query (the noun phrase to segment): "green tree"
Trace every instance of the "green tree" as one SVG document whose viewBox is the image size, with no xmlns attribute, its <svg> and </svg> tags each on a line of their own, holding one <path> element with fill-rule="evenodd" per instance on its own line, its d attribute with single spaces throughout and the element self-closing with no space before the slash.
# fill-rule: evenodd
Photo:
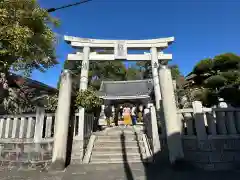
<svg viewBox="0 0 240 180">
<path fill-rule="evenodd" d="M 4 92 L 1 98 L 1 103 L 5 103 L 6 107 L 13 110 L 17 108 L 16 98 L 26 99 L 27 94 L 23 92 L 19 93 L 13 88 L 14 85 L 8 83 L 9 71 L 16 71 L 26 75 L 30 75 L 32 71 L 36 69 L 43 72 L 49 68 L 57 64 L 55 50 L 55 41 L 56 43 L 55 35 L 51 28 L 58 25 L 58 21 L 50 16 L 46 10 L 40 7 L 36 0 L 26 0 L 22 1 L 14 0 L 4 0 L 0 2 L 0 50 L 0 88 L 2 92 Z M 18 90 L 20 87 L 17 87 Z"/>
<path fill-rule="evenodd" d="M 192 81 L 195 83 L 189 84 L 189 89 L 195 89 L 193 94 L 201 89 L 204 91 L 197 96 L 195 96 L 195 99 L 200 100 L 207 106 L 211 106 L 218 103 L 218 97 L 223 97 L 226 101 L 234 106 L 240 106 L 239 96 L 240 92 L 239 88 L 240 82 L 239 84 L 240 70 L 240 57 L 232 53 L 227 53 L 218 55 L 211 59 L 210 58 L 201 60 L 193 69 L 194 70 L 190 73 L 191 77 L 188 81 Z"/>
<path fill-rule="evenodd" d="M 102 81 L 108 81 L 106 80 L 115 81 L 130 80 L 139 79 L 140 75 L 139 70 L 133 67 L 127 68 L 125 66 L 122 61 L 104 61 L 98 62 L 100 61 L 90 61 L 89 67 L 88 82 L 89 80 L 88 85 L 93 87 L 95 90 L 99 90 Z M 64 66 L 65 69 L 69 69 L 73 72 L 74 76 L 74 80 L 73 81 L 75 90 L 76 89 L 77 90 L 79 86 L 80 77 L 81 71 L 81 61 L 65 61 Z"/>
<path fill-rule="evenodd" d="M 86 90 L 78 92 L 76 98 L 75 103 L 75 107 L 77 108 L 81 107 L 85 108 L 86 112 L 92 113 L 97 111 L 96 110 L 101 106 L 102 102 L 102 100 L 97 96 L 96 91 L 92 88 L 91 87 Z"/>
<path fill-rule="evenodd" d="M 142 74 L 143 79 L 151 79 L 152 77 L 152 70 L 151 61 L 138 61 L 136 64 L 136 65 Z M 181 75 L 179 68 L 177 65 L 170 65 L 169 67 L 171 70 L 172 78 L 175 80 L 177 80 Z"/>
<path fill-rule="evenodd" d="M 138 61 L 136 64 L 136 65 L 142 74 L 142 78 L 145 79 L 151 79 L 152 77 L 152 73 L 151 62 L 149 61 Z"/>
</svg>

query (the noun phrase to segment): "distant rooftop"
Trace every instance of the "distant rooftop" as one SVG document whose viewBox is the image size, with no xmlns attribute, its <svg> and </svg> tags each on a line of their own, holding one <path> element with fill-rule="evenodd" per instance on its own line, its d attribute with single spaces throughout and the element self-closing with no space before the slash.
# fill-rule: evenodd
<svg viewBox="0 0 240 180">
<path fill-rule="evenodd" d="M 58 91 L 58 89 L 54 88 L 43 83 L 35 80 L 29 79 L 31 78 L 23 77 L 23 76 L 12 73 L 11 73 L 9 77 L 10 83 L 10 84 L 14 85 L 14 84 L 21 88 L 24 92 L 31 92 L 33 94 L 34 98 L 39 97 L 44 95 L 48 95 L 57 93 Z"/>
</svg>

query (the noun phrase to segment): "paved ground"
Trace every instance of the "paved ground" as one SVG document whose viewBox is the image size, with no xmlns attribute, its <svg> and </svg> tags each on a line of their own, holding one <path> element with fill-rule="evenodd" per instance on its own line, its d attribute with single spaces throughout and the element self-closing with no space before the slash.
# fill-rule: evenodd
<svg viewBox="0 0 240 180">
<path fill-rule="evenodd" d="M 0 180 L 194 180 L 210 180 L 214 179 L 221 180 L 239 180 L 240 176 L 240 172 L 208 172 L 187 170 L 175 170 L 168 168 L 153 166 L 146 167 L 140 163 L 135 164 L 104 164 L 98 165 L 94 164 L 90 165 L 78 165 L 69 167 L 65 172 L 45 172 L 25 170 L 19 170 L 15 169 L 9 170 L 5 169 L 1 169 L 0 174 Z"/>
</svg>

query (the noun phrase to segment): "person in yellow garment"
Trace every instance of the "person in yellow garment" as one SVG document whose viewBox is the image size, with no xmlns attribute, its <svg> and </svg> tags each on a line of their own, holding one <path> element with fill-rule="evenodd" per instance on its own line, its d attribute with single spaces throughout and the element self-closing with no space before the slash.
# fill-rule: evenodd
<svg viewBox="0 0 240 180">
<path fill-rule="evenodd" d="M 131 110 L 129 106 L 125 105 L 125 107 L 123 109 L 123 113 L 124 125 L 126 126 L 131 125 L 132 120 L 131 119 Z"/>
</svg>

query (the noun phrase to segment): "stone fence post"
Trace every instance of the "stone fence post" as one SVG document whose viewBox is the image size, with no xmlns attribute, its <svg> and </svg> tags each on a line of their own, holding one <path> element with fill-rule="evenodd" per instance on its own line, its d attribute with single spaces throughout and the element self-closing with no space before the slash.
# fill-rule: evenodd
<svg viewBox="0 0 240 180">
<path fill-rule="evenodd" d="M 207 135 L 206 130 L 204 119 L 204 114 L 202 104 L 200 101 L 196 101 L 192 102 L 194 118 L 195 120 L 195 125 L 197 136 L 197 137 L 199 140 L 203 140 L 207 139 Z"/>
<path fill-rule="evenodd" d="M 45 111 L 43 107 L 37 107 L 36 112 L 36 121 L 35 125 L 34 138 L 34 143 L 38 144 L 39 143 L 41 142 L 43 133 L 44 119 L 45 115 Z"/>
</svg>

